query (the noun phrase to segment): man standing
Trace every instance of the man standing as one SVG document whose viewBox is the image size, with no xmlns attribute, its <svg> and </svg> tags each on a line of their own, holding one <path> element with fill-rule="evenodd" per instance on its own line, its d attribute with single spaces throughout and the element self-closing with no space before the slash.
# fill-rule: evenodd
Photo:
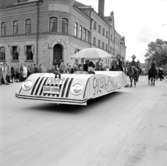
<svg viewBox="0 0 167 166">
<path fill-rule="evenodd" d="M 116 68 L 113 70 L 119 71 L 123 71 L 123 62 L 121 56 L 118 54 L 116 58 L 115 64 L 116 63 L 114 68 Z"/>
<path fill-rule="evenodd" d="M 6 85 L 10 84 L 9 83 L 7 79 L 8 73 L 8 67 L 7 63 L 3 63 L 2 73 L 3 77 L 3 80 Z"/>
<path fill-rule="evenodd" d="M 23 64 L 23 68 L 22 75 L 23 81 L 25 81 L 27 77 L 28 73 L 28 71 L 26 65 Z"/>
</svg>

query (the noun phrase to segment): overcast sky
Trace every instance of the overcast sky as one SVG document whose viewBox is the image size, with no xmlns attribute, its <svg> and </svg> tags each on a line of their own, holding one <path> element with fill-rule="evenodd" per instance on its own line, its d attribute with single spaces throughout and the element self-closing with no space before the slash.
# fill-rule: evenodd
<svg viewBox="0 0 167 166">
<path fill-rule="evenodd" d="M 105 0 L 105 15 L 109 15 L 112 10 L 114 11 L 115 19 L 115 25 L 116 29 L 121 35 L 125 36 L 127 49 L 127 59 L 131 59 L 132 54 L 135 54 L 137 56 L 137 60 L 144 62 L 144 54 L 146 53 L 147 45 L 150 41 L 154 41 L 155 39 L 160 38 L 164 40 L 167 40 L 167 0 Z M 78 1 L 88 5 L 91 5 L 97 12 L 98 4 L 98 0 L 78 0 Z"/>
</svg>

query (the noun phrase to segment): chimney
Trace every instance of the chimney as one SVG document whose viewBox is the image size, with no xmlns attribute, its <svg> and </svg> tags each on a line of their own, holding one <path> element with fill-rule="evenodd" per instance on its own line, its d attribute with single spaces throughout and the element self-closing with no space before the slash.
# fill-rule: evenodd
<svg viewBox="0 0 167 166">
<path fill-rule="evenodd" d="M 104 6 L 105 0 L 98 0 L 98 12 L 99 16 L 104 17 Z"/>
</svg>

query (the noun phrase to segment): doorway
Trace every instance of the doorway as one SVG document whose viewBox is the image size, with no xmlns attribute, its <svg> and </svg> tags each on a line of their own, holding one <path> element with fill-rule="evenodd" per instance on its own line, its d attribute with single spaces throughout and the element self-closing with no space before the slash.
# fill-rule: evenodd
<svg viewBox="0 0 167 166">
<path fill-rule="evenodd" d="M 60 44 L 56 44 L 53 48 L 53 65 L 60 65 L 60 64 L 63 60 L 63 46 Z"/>
</svg>

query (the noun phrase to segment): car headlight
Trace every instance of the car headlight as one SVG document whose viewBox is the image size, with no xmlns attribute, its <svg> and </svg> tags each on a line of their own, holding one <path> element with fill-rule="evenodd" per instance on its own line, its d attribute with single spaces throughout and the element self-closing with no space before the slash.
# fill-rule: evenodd
<svg viewBox="0 0 167 166">
<path fill-rule="evenodd" d="M 22 84 L 22 88 L 24 91 L 28 91 L 32 88 L 33 84 L 32 81 L 28 80 L 26 81 Z"/>
<path fill-rule="evenodd" d="M 82 85 L 78 83 L 74 84 L 71 88 L 71 91 L 73 95 L 80 95 L 82 93 L 83 89 Z"/>
</svg>

